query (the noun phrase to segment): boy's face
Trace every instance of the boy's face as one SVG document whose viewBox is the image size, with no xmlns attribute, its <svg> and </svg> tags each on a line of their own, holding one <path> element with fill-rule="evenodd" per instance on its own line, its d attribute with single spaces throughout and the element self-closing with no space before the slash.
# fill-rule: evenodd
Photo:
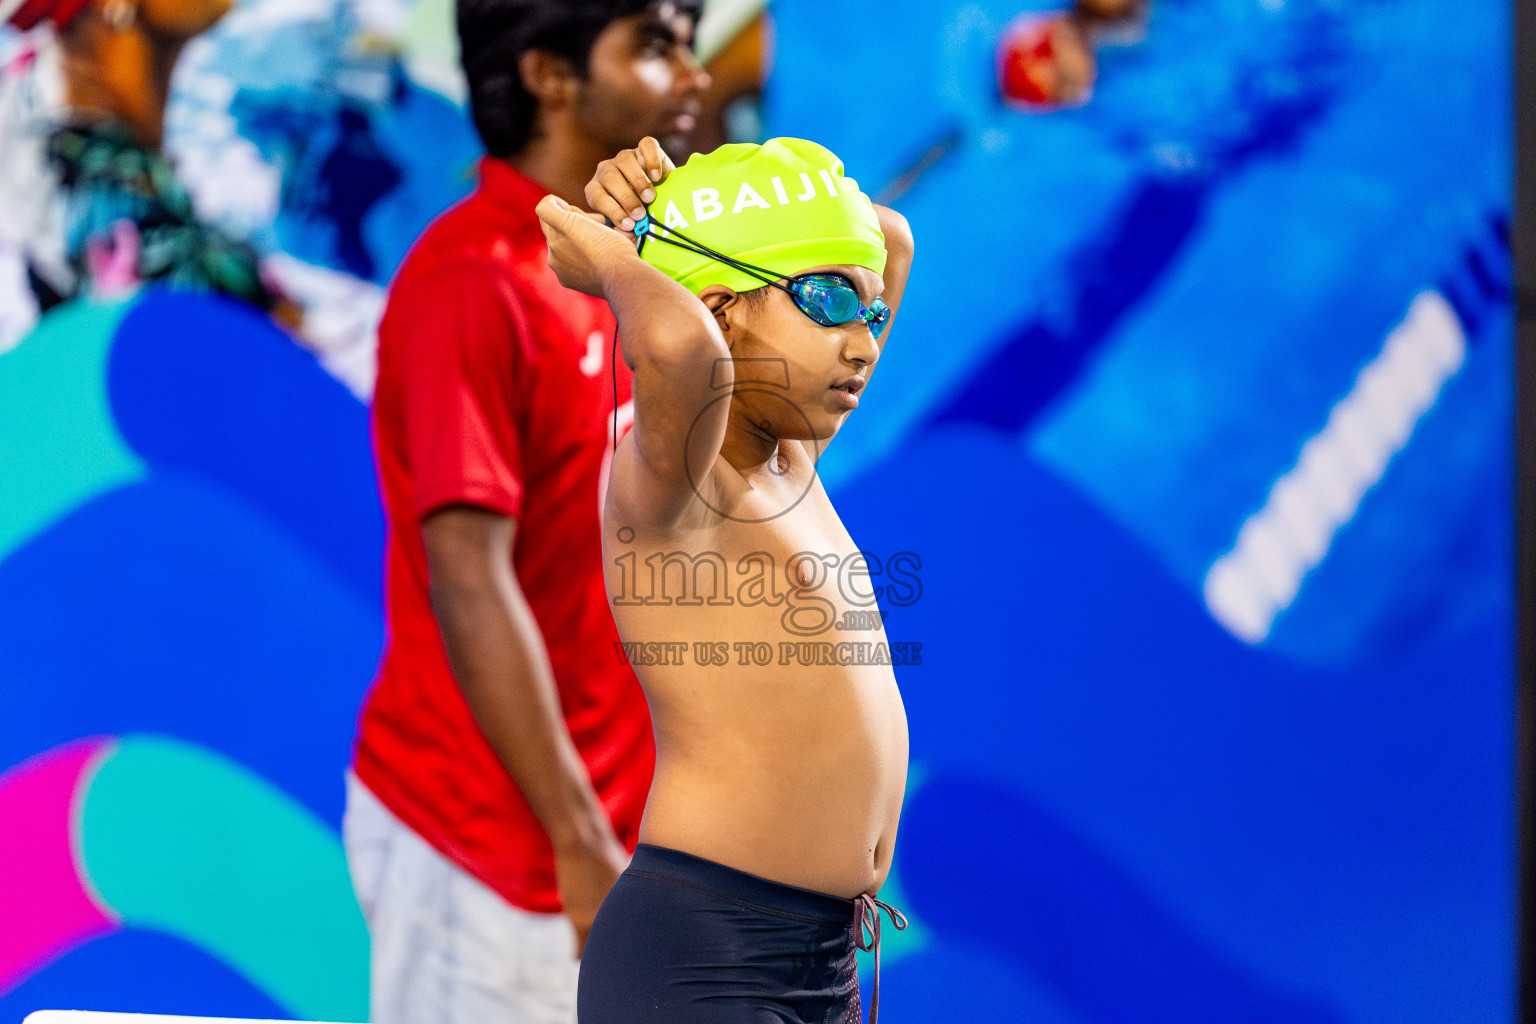
<svg viewBox="0 0 1536 1024">
<path fill-rule="evenodd" d="M 662 0 L 641 14 L 619 19 L 608 25 L 597 38 L 590 53 L 587 76 L 581 84 L 575 114 L 583 130 L 607 154 L 632 147 L 646 135 L 657 137 L 669 151 L 682 154 L 702 108 L 701 94 L 710 80 L 692 51 L 694 24 L 692 17 L 679 12 L 675 4 Z"/>
<path fill-rule="evenodd" d="M 799 309 L 792 296 L 777 288 L 764 286 L 759 297 L 737 299 L 728 313 L 732 326 L 728 335 L 733 359 L 769 360 L 759 364 L 739 364 L 732 411 L 776 438 L 822 441 L 833 437 L 857 403 L 869 372 L 879 357 L 880 347 L 867 324 L 858 320 L 830 327 L 820 325 Z M 845 265 L 808 268 L 799 274 L 837 274 L 851 282 L 866 307 L 884 291 L 882 277 L 867 268 Z M 749 386 L 749 382 L 774 378 L 781 384 L 787 370 L 787 392 L 774 385 Z"/>
</svg>

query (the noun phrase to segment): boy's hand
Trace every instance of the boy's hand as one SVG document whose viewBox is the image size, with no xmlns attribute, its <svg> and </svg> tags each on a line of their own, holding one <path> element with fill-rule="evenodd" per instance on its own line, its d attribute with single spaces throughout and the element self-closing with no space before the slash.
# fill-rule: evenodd
<svg viewBox="0 0 1536 1024">
<path fill-rule="evenodd" d="M 626 258 L 638 259 L 633 244 L 625 235 L 603 225 L 601 215 L 585 213 L 553 195 L 546 195 L 535 209 L 548 244 L 548 261 L 563 286 L 597 297 L 603 297 L 603 272 L 606 267 Z"/>
<path fill-rule="evenodd" d="M 601 214 L 622 231 L 631 232 L 637 221 L 645 215 L 645 205 L 654 200 L 655 192 L 652 186 L 665 180 L 676 167 L 656 140 L 649 136 L 642 139 L 636 148 L 622 151 L 613 158 L 599 164 L 592 179 L 585 188 L 585 196 L 591 209 Z"/>
</svg>

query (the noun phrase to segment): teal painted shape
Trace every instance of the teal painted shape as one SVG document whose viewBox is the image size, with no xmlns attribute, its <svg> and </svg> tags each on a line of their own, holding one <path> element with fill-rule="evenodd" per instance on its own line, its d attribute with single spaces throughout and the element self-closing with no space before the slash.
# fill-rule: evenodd
<svg viewBox="0 0 1536 1024">
<path fill-rule="evenodd" d="M 887 966 L 894 962 L 924 951 L 934 943 L 933 931 L 913 914 L 901 877 L 900 841 L 898 832 L 897 855 L 877 897 L 903 913 L 908 922 L 908 928 L 901 930 L 896 929 L 888 917 L 883 916 L 881 938 L 881 963 Z M 909 801 L 928 778 L 928 764 L 917 761 L 909 764 L 904 799 Z M 861 977 L 870 977 L 875 968 L 873 952 L 859 951 L 857 955 Z"/>
<path fill-rule="evenodd" d="M 35 330 L 16 347 L 0 354 L 0 559 L 89 499 L 147 476 L 145 464 L 129 449 L 116 428 L 107 397 L 107 365 L 117 327 L 134 300 L 128 299 L 107 303 L 80 300 L 66 304 L 45 316 Z"/>
<path fill-rule="evenodd" d="M 232 967 L 296 1017 L 309 1020 L 364 1021 L 368 1014 L 369 939 L 351 885 L 339 837 L 302 805 L 241 765 L 201 747 L 159 737 L 131 735 L 102 766 L 85 796 L 81 832 L 86 873 L 105 903 L 121 915 L 125 926 L 155 929 L 188 941 Z"/>
<path fill-rule="evenodd" d="M 887 965 L 926 949 L 933 941 L 933 931 L 911 912 L 911 904 L 901 879 L 899 856 L 884 882 L 878 898 L 903 913 L 908 922 L 908 928 L 898 931 L 888 916 L 882 919 L 881 948 L 882 963 Z M 873 955 L 860 951 L 861 970 L 873 968 Z"/>
</svg>

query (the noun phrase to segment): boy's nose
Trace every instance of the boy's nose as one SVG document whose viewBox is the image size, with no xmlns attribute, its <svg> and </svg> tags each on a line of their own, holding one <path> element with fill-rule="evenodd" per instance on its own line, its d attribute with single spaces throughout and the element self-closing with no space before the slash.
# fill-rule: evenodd
<svg viewBox="0 0 1536 1024">
<path fill-rule="evenodd" d="M 850 329 L 844 351 L 845 358 L 862 366 L 874 365 L 880 354 L 880 347 L 867 327 Z"/>
</svg>

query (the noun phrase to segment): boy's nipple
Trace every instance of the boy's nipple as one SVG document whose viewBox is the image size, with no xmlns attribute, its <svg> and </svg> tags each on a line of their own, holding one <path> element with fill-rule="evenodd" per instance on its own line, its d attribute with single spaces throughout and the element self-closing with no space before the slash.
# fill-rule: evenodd
<svg viewBox="0 0 1536 1024">
<path fill-rule="evenodd" d="M 814 573 L 809 559 L 802 559 L 799 564 L 797 570 L 797 575 L 802 588 L 809 588 L 812 584 L 814 580 Z"/>
</svg>

